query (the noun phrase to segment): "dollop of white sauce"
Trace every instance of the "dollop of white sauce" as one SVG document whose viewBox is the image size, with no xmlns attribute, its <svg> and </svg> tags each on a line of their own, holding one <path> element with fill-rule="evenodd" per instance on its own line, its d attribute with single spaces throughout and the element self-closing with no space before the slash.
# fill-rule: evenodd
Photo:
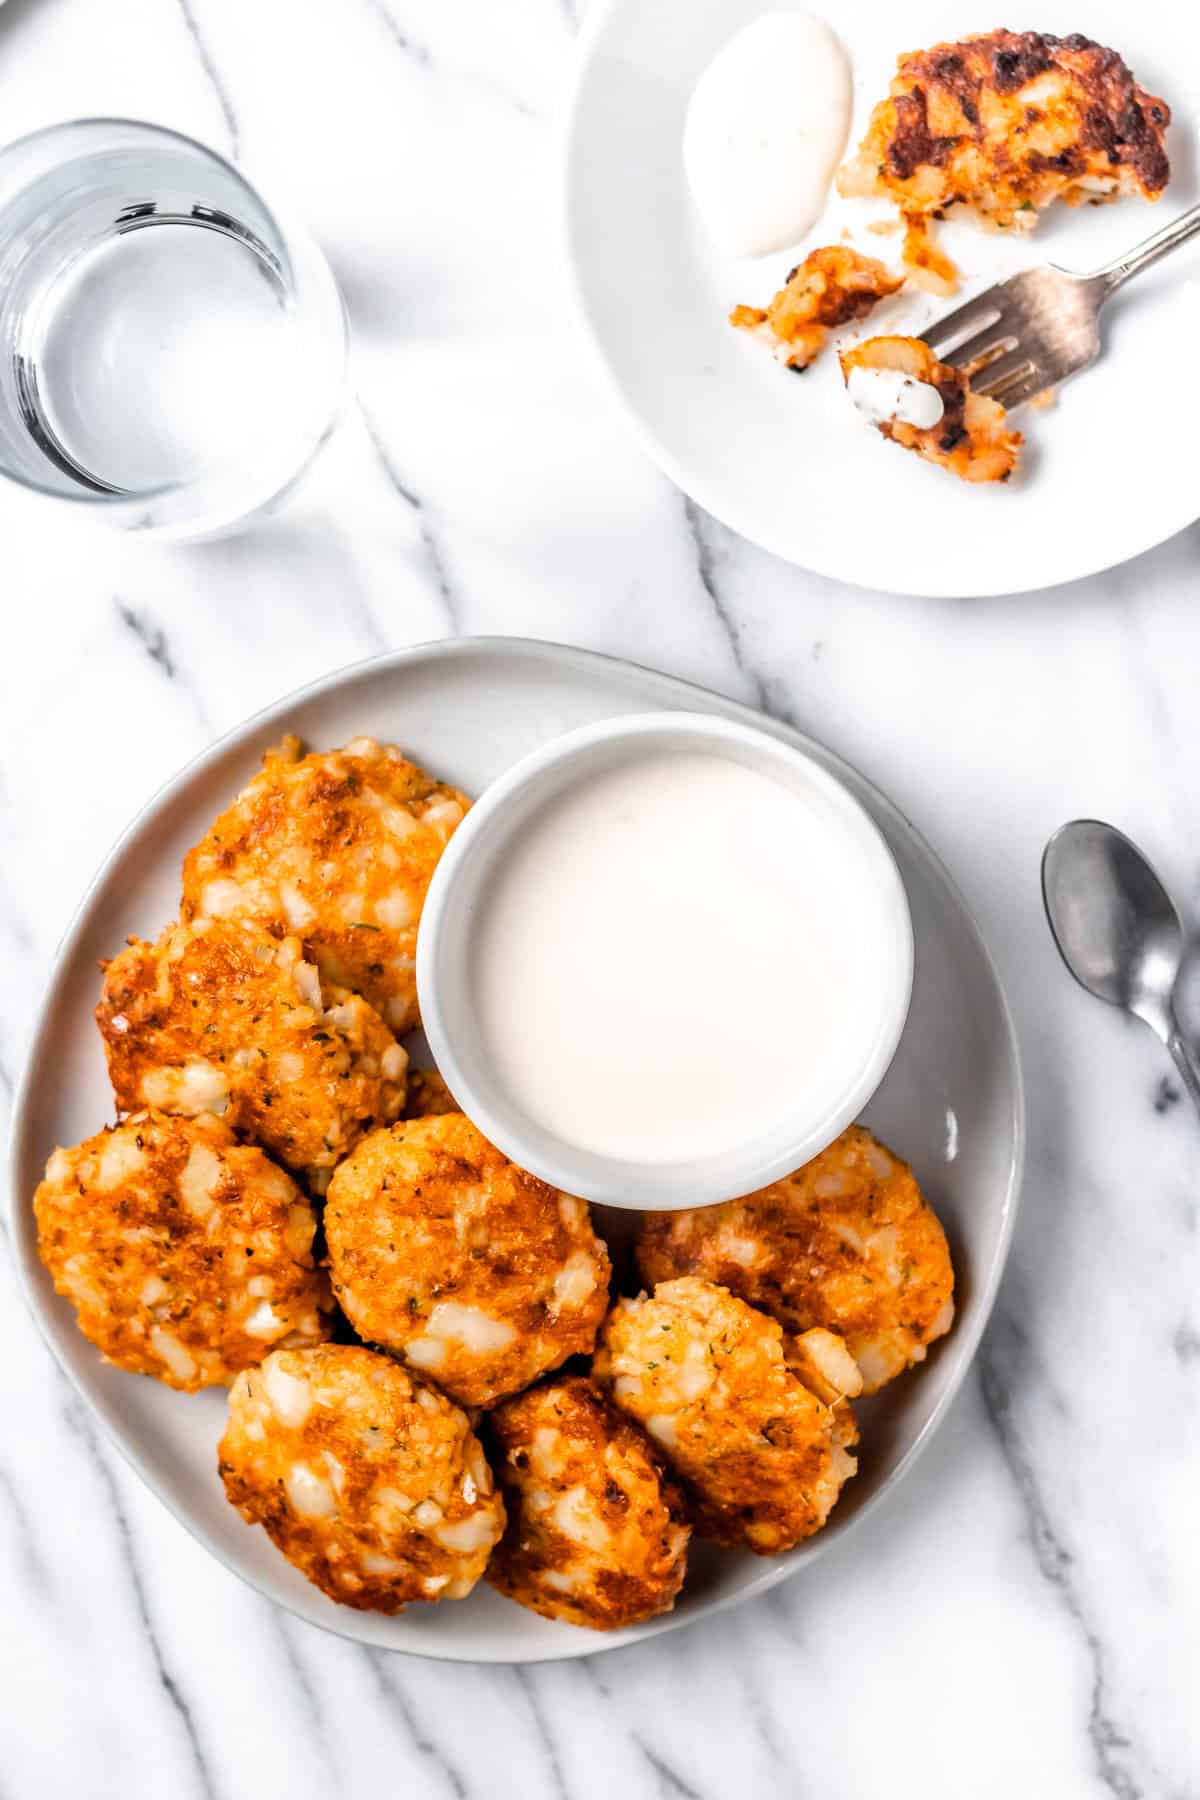
<svg viewBox="0 0 1200 1800">
<path fill-rule="evenodd" d="M 845 147 L 851 117 L 852 81 L 849 59 L 841 43 L 824 21 L 812 15 L 778 11 L 765 13 L 725 44 L 697 82 L 688 106 L 683 141 L 685 171 L 698 210 L 709 234 L 723 251 L 734 256 L 759 255 L 795 244 L 816 220 L 825 205 L 831 178 Z"/>
<path fill-rule="evenodd" d="M 731 757 L 699 750 L 649 752 L 571 785 L 526 822 L 498 863 L 476 920 L 468 970 L 484 1052 L 497 1080 L 526 1115 L 563 1140 L 608 1156 L 658 1162 L 718 1154 L 759 1137 L 786 1118 L 835 1106 L 871 1052 L 878 1019 L 874 998 L 885 987 L 887 946 L 858 841 L 817 783 L 791 785 Z"/>
<path fill-rule="evenodd" d="M 922 430 L 931 429 L 941 421 L 944 411 L 942 399 L 934 387 L 898 370 L 857 367 L 851 369 L 846 388 L 853 403 L 875 424 L 901 422 Z"/>
</svg>

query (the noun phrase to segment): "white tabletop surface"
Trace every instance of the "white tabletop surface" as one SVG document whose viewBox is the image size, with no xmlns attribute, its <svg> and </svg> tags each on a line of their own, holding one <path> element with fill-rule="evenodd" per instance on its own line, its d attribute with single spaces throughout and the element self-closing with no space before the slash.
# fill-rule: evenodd
<svg viewBox="0 0 1200 1800">
<path fill-rule="evenodd" d="M 1200 1133 L 1149 1034 L 1085 999 L 1060 968 L 1040 916 L 1037 857 L 1050 829 L 1081 812 L 1113 818 L 1151 850 L 1186 905 L 1200 907 L 1194 779 L 1200 766 L 1200 529 L 1121 570 L 1064 591 L 973 603 L 900 601 L 806 577 L 699 517 L 641 456 L 564 313 L 557 256 L 552 127 L 578 21 L 568 0 L 10 0 L 0 15 L 0 118 L 5 136 L 77 114 L 139 114 L 193 132 L 289 185 L 337 267 L 354 318 L 359 409 L 304 491 L 281 516 L 215 545 L 167 548 L 92 533 L 74 515 L 0 492 L 6 643 L 0 666 L 3 832 L 0 842 L 0 1075 L 9 1093 L 56 942 L 89 874 L 142 799 L 211 737 L 298 683 L 383 648 L 457 632 L 542 635 L 636 658 L 728 691 L 812 731 L 888 788 L 949 861 L 981 918 L 1011 989 L 1030 1082 L 1031 1154 L 1014 1258 L 983 1353 L 936 1445 L 896 1497 L 843 1547 L 758 1604 L 631 1651 L 527 1671 L 443 1666 L 365 1652 L 278 1614 L 205 1556 L 103 1443 L 36 1336 L 0 1257 L 0 1593 L 0 1791 L 10 1798 L 289 1800 L 386 1793 L 438 1800 L 776 1800 L 1180 1800 L 1200 1794 L 1197 1417 L 1200 1410 Z"/>
</svg>

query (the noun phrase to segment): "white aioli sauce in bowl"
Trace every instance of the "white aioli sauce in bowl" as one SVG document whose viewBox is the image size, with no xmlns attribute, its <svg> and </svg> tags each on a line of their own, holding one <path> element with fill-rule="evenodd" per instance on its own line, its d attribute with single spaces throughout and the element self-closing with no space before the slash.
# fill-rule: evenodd
<svg viewBox="0 0 1200 1800">
<path fill-rule="evenodd" d="M 436 1061 L 461 1106 L 507 1155 L 561 1188 L 610 1204 L 649 1208 L 703 1204 L 746 1192 L 793 1169 L 829 1142 L 864 1106 L 891 1061 L 906 1015 L 912 975 L 912 939 L 906 897 L 892 858 L 873 823 L 840 784 L 797 749 L 755 729 L 705 717 L 667 713 L 613 721 L 570 734 L 517 765 L 478 801 L 444 853 L 425 905 L 418 947 L 418 982 L 425 1026 Z"/>
</svg>

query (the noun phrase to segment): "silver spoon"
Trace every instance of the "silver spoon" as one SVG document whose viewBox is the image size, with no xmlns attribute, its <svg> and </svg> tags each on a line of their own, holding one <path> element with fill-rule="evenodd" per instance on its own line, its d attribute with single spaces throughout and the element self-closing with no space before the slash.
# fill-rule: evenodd
<svg viewBox="0 0 1200 1800">
<path fill-rule="evenodd" d="M 1173 1000 L 1184 952 L 1184 932 L 1179 911 L 1140 849 L 1112 826 L 1097 820 L 1076 820 L 1061 827 L 1048 841 L 1042 863 L 1043 898 L 1052 933 L 1068 970 L 1089 993 L 1136 1015 L 1151 1027 L 1171 1054 L 1187 1092 L 1200 1111 L 1200 1064 L 1182 1037 Z"/>
</svg>

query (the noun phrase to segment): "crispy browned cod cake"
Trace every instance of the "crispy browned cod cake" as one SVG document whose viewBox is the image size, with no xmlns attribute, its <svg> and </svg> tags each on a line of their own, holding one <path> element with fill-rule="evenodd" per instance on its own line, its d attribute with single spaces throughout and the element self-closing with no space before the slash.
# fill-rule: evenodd
<svg viewBox="0 0 1200 1800">
<path fill-rule="evenodd" d="M 882 299 L 903 287 L 903 276 L 894 276 L 882 262 L 841 246 L 817 248 L 789 273 L 785 286 L 776 293 L 765 309 L 739 304 L 729 314 L 729 324 L 760 336 L 783 365 L 799 372 L 807 368 L 819 354 L 831 328 L 864 317 Z"/>
<path fill-rule="evenodd" d="M 556 1378 L 504 1403 L 487 1418 L 497 1475 L 506 1503 L 509 1524 L 486 1572 L 489 1582 L 507 1596 L 546 1617 L 601 1630 L 630 1625 L 671 1610 L 684 1579 L 690 1528 L 682 1522 L 682 1497 L 665 1473 L 647 1438 L 588 1379 Z"/>
<path fill-rule="evenodd" d="M 187 1391 L 232 1381 L 240 1370 L 258 1363 L 274 1346 L 313 1344 L 328 1333 L 322 1302 L 327 1290 L 311 1253 L 317 1223 L 311 1205 L 288 1176 L 255 1147 L 240 1145 L 221 1121 L 207 1114 L 190 1120 L 144 1110 L 74 1147 L 54 1151 L 34 1198 L 40 1253 L 58 1291 L 76 1307 L 79 1328 L 109 1362 Z"/>
<path fill-rule="evenodd" d="M 257 1369 L 241 1374 L 231 1390 L 228 1421 L 217 1455 L 227 1497 L 249 1523 L 261 1524 L 286 1558 L 335 1601 L 356 1609 L 398 1614 L 409 1602 L 462 1598 L 475 1586 L 504 1527 L 504 1509 L 485 1456 L 465 1414 L 436 1391 L 415 1380 L 394 1360 L 356 1346 L 323 1345 L 304 1351 L 276 1351 Z"/>
<path fill-rule="evenodd" d="M 123 1111 L 148 1106 L 187 1116 L 212 1111 L 240 1135 L 251 1137 L 320 1192 L 334 1166 L 366 1132 L 397 1117 L 404 1103 L 407 1055 L 372 1008 L 359 996 L 322 984 L 315 965 L 305 959 L 299 938 L 276 939 L 257 925 L 239 921 L 199 920 L 168 927 L 154 945 L 135 939 L 105 967 L 103 995 L 96 1011 L 117 1104 Z"/>
<path fill-rule="evenodd" d="M 873 1392 L 927 1355 L 927 1346 L 950 1329 L 954 1315 L 954 1275 L 944 1229 L 923 1196 L 910 1167 L 862 1127 L 851 1127 L 813 1160 L 789 1176 L 745 1198 L 712 1207 L 646 1216 L 637 1245 L 638 1268 L 648 1286 L 682 1275 L 694 1275 L 722 1285 L 779 1321 L 788 1333 L 803 1333 L 820 1326 L 843 1337 L 862 1372 L 865 1392 Z"/>
<path fill-rule="evenodd" d="M 691 1276 L 660 1283 L 652 1295 L 619 1301 L 604 1324 L 594 1366 L 595 1378 L 610 1391 L 615 1402 L 650 1434 L 684 1482 L 697 1532 L 724 1545 L 745 1545 L 762 1555 L 789 1549 L 823 1526 L 842 1486 L 858 1465 L 846 1447 L 858 1438 L 850 1408 L 844 1400 L 833 1406 L 818 1398 L 786 1360 L 784 1334 L 775 1321 L 715 1284 Z"/>
<path fill-rule="evenodd" d="M 930 247 L 928 222 L 959 202 L 996 227 L 1026 229 L 1057 198 L 1071 205 L 1112 200 L 1131 193 L 1155 201 L 1167 185 L 1170 169 L 1164 139 L 1171 115 L 1167 103 L 1140 87 L 1119 54 L 1077 34 L 1065 38 L 1003 29 L 901 56 L 887 98 L 876 106 L 858 154 L 838 175 L 843 195 L 879 195 L 893 200 L 909 225 L 904 261 L 929 271 L 943 288 L 953 285 L 954 269 Z"/>
<path fill-rule="evenodd" d="M 922 339 L 881 335 L 839 354 L 843 375 L 847 383 L 854 367 L 896 370 L 936 389 L 943 403 L 943 417 L 937 425 L 924 430 L 904 421 L 886 419 L 876 427 L 886 438 L 970 483 L 1007 481 L 1016 466 L 1024 439 L 1020 432 L 1008 429 L 1006 412 L 998 402 L 971 391 L 968 374 L 938 360 Z"/>
<path fill-rule="evenodd" d="M 592 1228 L 587 1206 L 513 1165 L 459 1112 L 405 1122 L 371 1135 L 338 1167 L 329 1186 L 325 1222 L 334 1292 L 356 1331 L 365 1339 L 395 1353 L 465 1406 L 485 1406 L 522 1389 L 573 1354 L 590 1352 L 606 1305 L 610 1266 L 605 1247 Z"/>
<path fill-rule="evenodd" d="M 277 937 L 299 935 L 325 980 L 364 995 L 398 1036 L 419 1023 L 414 967 L 417 930 L 427 888 L 442 850 L 469 805 L 467 798 L 406 760 L 398 748 L 362 736 L 339 750 L 302 755 L 300 741 L 291 736 L 265 756 L 263 769 L 187 856 L 184 863 L 182 917 L 231 917 L 255 920 Z"/>
</svg>

